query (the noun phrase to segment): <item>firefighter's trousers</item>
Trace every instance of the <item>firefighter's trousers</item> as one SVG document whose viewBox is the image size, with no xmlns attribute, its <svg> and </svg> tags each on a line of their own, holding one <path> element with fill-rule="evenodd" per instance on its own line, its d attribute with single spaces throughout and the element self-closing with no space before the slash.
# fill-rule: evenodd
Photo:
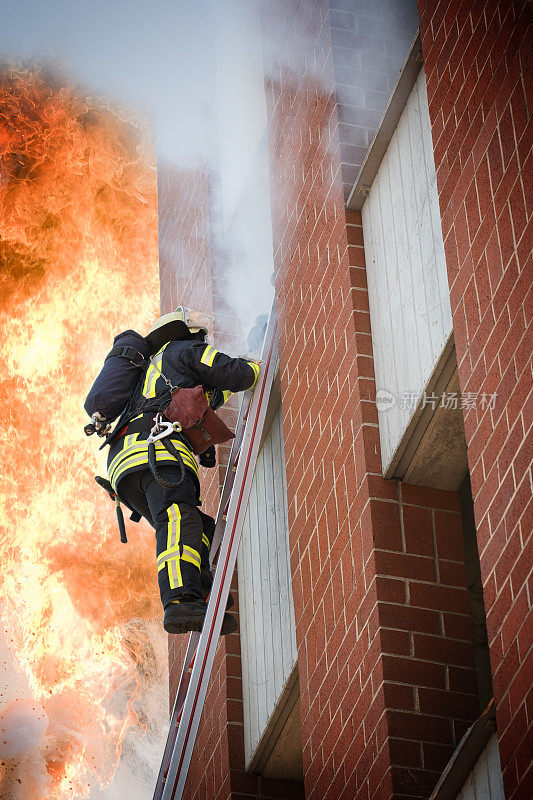
<svg viewBox="0 0 533 800">
<path fill-rule="evenodd" d="M 120 482 L 118 488 L 120 497 L 145 517 L 155 527 L 158 581 L 162 603 L 165 608 L 172 600 L 203 597 L 209 589 L 212 580 L 209 566 L 209 552 L 216 522 L 198 509 L 198 483 L 190 471 L 185 469 L 185 479 L 176 490 L 165 488 L 156 481 L 148 468 L 125 476 Z M 180 473 L 176 466 L 163 465 L 158 469 L 166 481 L 176 483 Z"/>
</svg>

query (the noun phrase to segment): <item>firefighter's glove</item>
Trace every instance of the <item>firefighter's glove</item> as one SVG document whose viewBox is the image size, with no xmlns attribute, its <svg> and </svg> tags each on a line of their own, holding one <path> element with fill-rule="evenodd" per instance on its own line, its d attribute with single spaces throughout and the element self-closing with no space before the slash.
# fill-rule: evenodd
<svg viewBox="0 0 533 800">
<path fill-rule="evenodd" d="M 216 453 L 215 446 L 213 445 L 199 455 L 199 461 L 200 465 L 206 468 L 212 468 L 216 466 Z"/>
</svg>

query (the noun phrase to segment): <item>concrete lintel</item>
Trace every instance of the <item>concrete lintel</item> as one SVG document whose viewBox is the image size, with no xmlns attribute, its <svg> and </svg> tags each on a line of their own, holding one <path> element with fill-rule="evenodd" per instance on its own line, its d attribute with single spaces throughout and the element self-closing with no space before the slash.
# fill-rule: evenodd
<svg viewBox="0 0 533 800">
<path fill-rule="evenodd" d="M 412 417 L 389 463 L 384 470 L 384 477 L 390 479 L 398 478 L 404 479 L 409 466 L 413 460 L 428 427 L 437 410 L 432 408 L 431 404 L 424 405 L 422 396 Z M 439 396 L 446 391 L 457 368 L 453 331 L 448 339 L 424 389 L 427 395 L 435 394 Z"/>
<path fill-rule="evenodd" d="M 354 210 L 361 210 L 387 149 L 417 78 L 422 64 L 422 51 L 420 35 L 418 30 L 400 73 L 399 78 L 391 96 L 390 100 L 353 188 L 347 201 L 347 208 Z"/>
<path fill-rule="evenodd" d="M 282 735 L 284 728 L 292 714 L 294 709 L 300 698 L 300 691 L 298 666 L 296 662 L 260 741 L 246 768 L 247 773 L 262 774 L 276 747 L 278 741 Z M 294 751 L 301 754 L 301 740 L 295 743 Z M 289 753 L 289 759 L 295 760 L 294 753 Z M 286 775 L 275 775 L 279 778 L 286 778 Z"/>
<path fill-rule="evenodd" d="M 431 795 L 430 800 L 455 800 L 480 755 L 496 728 L 494 700 L 491 700 L 486 709 L 471 727 L 467 730 L 456 749 Z"/>
</svg>

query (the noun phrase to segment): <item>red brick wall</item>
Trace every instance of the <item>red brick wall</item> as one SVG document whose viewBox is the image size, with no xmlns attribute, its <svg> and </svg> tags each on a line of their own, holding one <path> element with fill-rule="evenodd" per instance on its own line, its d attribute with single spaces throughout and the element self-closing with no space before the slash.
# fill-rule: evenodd
<svg viewBox="0 0 533 800">
<path fill-rule="evenodd" d="M 507 798 L 531 797 L 532 788 L 526 788 L 531 745 L 526 743 L 532 722 L 531 694 L 531 629 L 527 627 L 531 600 L 527 582 L 531 567 L 531 406 L 526 404 L 531 388 L 531 170 L 531 92 L 529 57 L 532 39 L 528 25 L 528 3 L 508 0 L 461 3 L 444 0 L 438 3 L 420 1 L 421 30 L 454 329 L 462 392 L 497 394 L 496 407 L 483 410 L 479 404 L 465 415 L 465 422 L 491 654 L 502 767 Z"/>
<path fill-rule="evenodd" d="M 291 564 L 299 664 L 306 797 L 310 800 L 427 797 L 466 727 L 478 713 L 458 495 L 388 482 L 381 475 L 369 311 L 360 213 L 345 212 L 336 100 L 327 87 L 333 84 L 333 63 L 327 3 L 315 3 L 305 19 L 307 33 L 314 26 L 317 41 L 312 55 L 299 53 L 299 57 L 314 68 L 304 73 L 280 69 L 268 88 L 274 239 L 278 307 L 283 416 L 288 489 Z M 300 9 L 291 4 L 279 18 L 280 31 L 298 30 Z M 290 53 L 296 44 L 288 34 L 286 47 Z"/>
<path fill-rule="evenodd" d="M 418 27 L 418 17 L 416 0 L 382 0 L 376 3 L 365 0 L 330 0 L 330 19 L 339 121 L 339 139 L 341 147 L 341 169 L 345 199 L 349 196 L 397 81 L 400 70 L 406 58 Z"/>
</svg>

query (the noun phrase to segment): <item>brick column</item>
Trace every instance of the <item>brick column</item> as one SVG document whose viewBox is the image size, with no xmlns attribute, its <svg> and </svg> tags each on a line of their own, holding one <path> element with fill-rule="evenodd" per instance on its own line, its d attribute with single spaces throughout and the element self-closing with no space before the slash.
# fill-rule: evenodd
<svg viewBox="0 0 533 800">
<path fill-rule="evenodd" d="M 165 313 L 182 304 L 214 314 L 214 343 L 231 351 L 232 334 L 224 326 L 228 324 L 224 297 L 217 287 L 225 269 L 220 257 L 213 254 L 210 208 L 211 178 L 205 167 L 186 171 L 160 161 L 158 170 L 161 311 Z M 245 773 L 240 644 L 239 634 L 220 638 L 192 759 L 184 796 L 190 800 L 228 800 L 241 797 L 261 797 L 267 800 L 298 800 L 300 787 L 292 782 L 263 779 Z M 207 513 L 216 514 L 230 446 L 217 447 L 218 468 L 209 470 L 200 468 L 203 508 Z M 170 708 L 173 704 L 187 645 L 187 637 L 170 635 L 169 643 Z M 225 407 L 221 414 L 229 425 L 234 425 L 239 402 L 237 397 Z M 231 613 L 238 613 L 238 585 L 236 574 L 231 585 L 236 604 Z"/>
<path fill-rule="evenodd" d="M 183 170 L 160 161 L 158 168 L 161 309 L 164 314 L 181 304 L 214 314 L 209 201 L 209 176 L 205 167 L 192 170 Z M 234 705 L 242 704 L 239 639 L 235 635 L 222 638 L 218 649 L 187 783 L 186 796 L 192 798 L 231 798 L 230 779 L 230 741 L 232 752 L 242 750 L 242 731 L 236 742 L 233 728 L 236 712 Z M 187 637 L 169 635 L 169 657 L 170 707 L 172 708 L 187 644 Z M 206 513 L 216 514 L 219 495 L 219 483 L 224 473 L 223 466 L 217 469 L 200 469 L 203 504 Z"/>
<path fill-rule="evenodd" d="M 501 759 L 507 798 L 530 797 L 528 733 L 531 729 L 531 709 L 528 705 L 531 676 L 531 633 L 527 626 L 532 600 L 526 584 L 531 567 L 531 406 L 526 406 L 531 387 L 531 122 L 528 116 L 532 97 L 526 98 L 531 42 L 528 3 L 486 1 L 464 4 L 443 0 L 439 3 L 420 1 L 421 31 L 453 321 L 461 391 L 497 396 L 494 406 L 478 404 L 464 416 L 489 637 Z"/>
</svg>

